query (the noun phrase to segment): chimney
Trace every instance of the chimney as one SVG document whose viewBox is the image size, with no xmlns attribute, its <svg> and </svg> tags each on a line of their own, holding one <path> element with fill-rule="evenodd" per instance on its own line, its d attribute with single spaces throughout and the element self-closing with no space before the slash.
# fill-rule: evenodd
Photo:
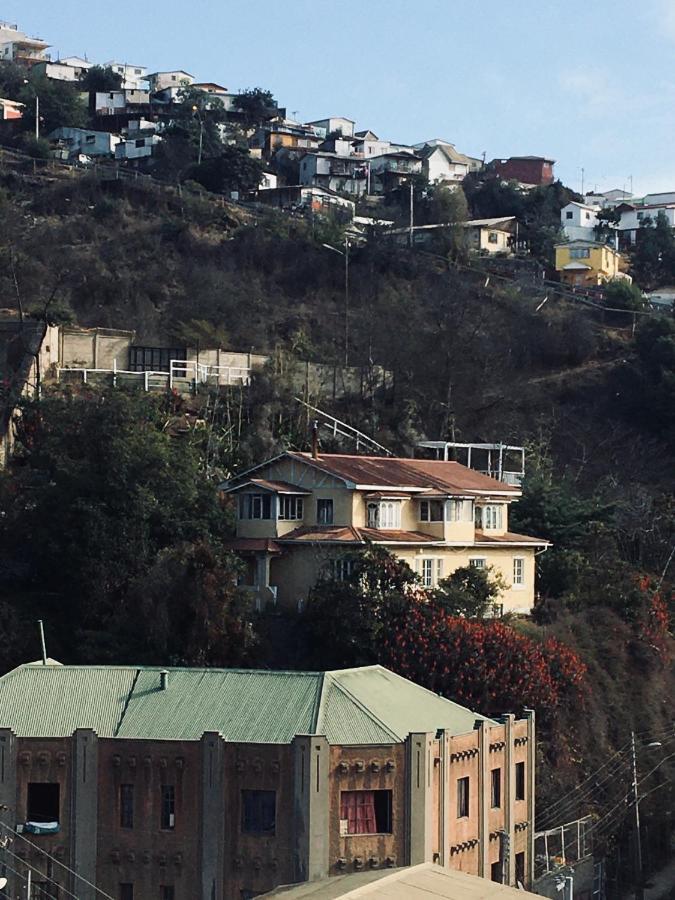
<svg viewBox="0 0 675 900">
<path fill-rule="evenodd" d="M 312 428 L 311 453 L 313 459 L 318 459 L 319 455 L 318 421 L 314 420 Z"/>
<path fill-rule="evenodd" d="M 159 674 L 160 676 L 160 690 L 165 691 L 167 690 L 168 686 L 169 673 L 168 670 L 161 670 Z"/>
</svg>

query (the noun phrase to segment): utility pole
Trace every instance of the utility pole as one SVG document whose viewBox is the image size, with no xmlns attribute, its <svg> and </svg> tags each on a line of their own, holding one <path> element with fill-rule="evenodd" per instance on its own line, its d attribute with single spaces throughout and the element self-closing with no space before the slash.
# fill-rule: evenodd
<svg viewBox="0 0 675 900">
<path fill-rule="evenodd" d="M 35 96 L 35 137 L 37 141 L 40 135 L 39 112 L 39 97 L 36 91 Z"/>
<path fill-rule="evenodd" d="M 581 169 L 581 195 L 584 196 L 584 181 L 585 171 L 583 166 Z"/>
<path fill-rule="evenodd" d="M 345 354 L 344 363 L 346 368 L 349 363 L 349 240 L 345 237 L 345 248 L 344 252 L 345 264 L 345 315 L 344 334 Z"/>
<path fill-rule="evenodd" d="M 639 809 L 639 801 L 636 752 L 635 732 L 631 730 L 631 754 L 633 786 L 633 800 L 635 816 L 635 861 L 636 873 L 635 896 L 636 900 L 644 900 L 642 852 L 641 843 Z"/>
<path fill-rule="evenodd" d="M 409 244 L 411 249 L 413 246 L 413 240 L 414 218 L 414 187 L 411 179 L 410 186 L 409 215 Z"/>
</svg>

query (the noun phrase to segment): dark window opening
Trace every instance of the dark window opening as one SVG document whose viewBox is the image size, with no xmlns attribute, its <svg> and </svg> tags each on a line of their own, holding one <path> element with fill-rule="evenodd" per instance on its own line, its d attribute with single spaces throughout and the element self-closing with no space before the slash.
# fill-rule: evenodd
<svg viewBox="0 0 675 900">
<path fill-rule="evenodd" d="M 363 834 L 392 834 L 392 790 L 367 790 L 365 791 L 342 791 L 340 803 L 340 819 L 341 833 L 350 835 Z"/>
<path fill-rule="evenodd" d="M 131 784 L 120 784 L 120 827 L 125 828 L 134 828 L 134 786 Z"/>
<path fill-rule="evenodd" d="M 242 797 L 242 808 L 241 829 L 243 833 L 252 834 L 274 835 L 276 823 L 276 791 L 244 790 L 240 793 Z"/>
<path fill-rule="evenodd" d="M 160 885 L 160 900 L 175 900 L 175 890 L 173 885 Z"/>
<path fill-rule="evenodd" d="M 241 494 L 239 500 L 239 519 L 259 519 L 268 520 L 272 518 L 272 498 L 270 494 Z"/>
<path fill-rule="evenodd" d="M 161 785 L 161 821 L 160 826 L 162 830 L 173 830 L 175 827 L 175 787 L 172 785 Z"/>
<path fill-rule="evenodd" d="M 515 768 L 515 800 L 525 800 L 525 762 L 517 762 Z"/>
<path fill-rule="evenodd" d="M 501 768 L 496 768 L 491 771 L 491 808 L 501 808 Z"/>
<path fill-rule="evenodd" d="M 133 883 L 119 883 L 119 900 L 134 900 L 134 888 Z"/>
<path fill-rule="evenodd" d="M 457 818 L 469 817 L 469 812 L 470 789 L 469 787 L 470 781 L 469 776 L 457 779 Z"/>
<path fill-rule="evenodd" d="M 58 783 L 29 783 L 27 791 L 27 821 L 40 823 L 55 822 L 60 822 L 60 787 Z"/>
<path fill-rule="evenodd" d="M 171 360 L 185 361 L 187 356 L 185 348 L 158 348 L 138 346 L 132 346 L 129 350 L 129 367 L 131 371 L 150 371 L 169 372 Z"/>
<path fill-rule="evenodd" d="M 516 887 L 520 882 L 524 887 L 525 881 L 525 852 L 515 853 L 515 873 Z"/>
<path fill-rule="evenodd" d="M 491 882 L 502 883 L 502 863 L 498 861 L 491 864 Z"/>
<path fill-rule="evenodd" d="M 326 525 L 332 525 L 334 522 L 334 512 L 333 499 L 327 498 L 325 499 L 317 499 L 317 524 Z"/>
</svg>

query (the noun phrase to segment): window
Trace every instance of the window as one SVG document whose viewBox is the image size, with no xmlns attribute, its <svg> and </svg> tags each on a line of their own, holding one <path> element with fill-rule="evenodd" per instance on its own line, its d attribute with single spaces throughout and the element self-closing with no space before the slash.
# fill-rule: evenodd
<svg viewBox="0 0 675 900">
<path fill-rule="evenodd" d="M 345 557 L 345 558 L 330 560 L 330 577 L 336 581 L 344 581 L 348 580 L 352 573 L 354 564 L 352 558 Z"/>
<path fill-rule="evenodd" d="M 340 801 L 340 830 L 342 835 L 376 834 L 392 834 L 392 790 L 366 790 L 364 791 L 342 791 Z"/>
<path fill-rule="evenodd" d="M 497 244 L 498 242 L 498 236 L 497 232 L 489 232 L 488 235 L 488 242 L 493 244 Z"/>
<path fill-rule="evenodd" d="M 173 830 L 175 827 L 175 787 L 172 785 L 161 785 L 161 813 L 160 826 L 162 830 Z"/>
<path fill-rule="evenodd" d="M 516 887 L 519 883 L 524 886 L 525 880 L 525 852 L 520 852 L 515 854 L 515 875 Z"/>
<path fill-rule="evenodd" d="M 281 520 L 301 520 L 303 517 L 303 497 L 289 496 L 284 495 L 278 498 L 278 504 L 279 508 L 278 517 Z"/>
<path fill-rule="evenodd" d="M 514 557 L 513 562 L 513 587 L 520 587 L 524 586 L 525 580 L 525 574 L 524 570 L 525 566 L 525 562 L 524 558 L 518 557 Z"/>
<path fill-rule="evenodd" d="M 491 770 L 491 808 L 501 808 L 501 768 L 496 768 Z"/>
<path fill-rule="evenodd" d="M 133 883 L 119 883 L 119 900 L 134 900 L 134 890 Z"/>
<path fill-rule="evenodd" d="M 573 211 L 567 211 L 566 214 L 566 219 L 568 220 L 572 220 L 573 218 Z"/>
<path fill-rule="evenodd" d="M 368 517 L 368 527 L 373 528 L 391 529 L 400 528 L 401 514 L 401 506 L 400 501 L 383 501 L 381 502 L 370 502 L 367 507 Z"/>
<path fill-rule="evenodd" d="M 590 213 L 587 211 L 585 214 L 586 221 L 590 219 Z"/>
<path fill-rule="evenodd" d="M 476 507 L 475 517 L 476 527 L 486 530 L 502 529 L 503 517 L 503 509 L 501 505 L 489 505 L 482 507 Z"/>
<path fill-rule="evenodd" d="M 469 500 L 454 499 L 448 501 L 447 508 L 447 521 L 453 521 L 472 522 L 474 519 L 474 514 L 473 501 Z"/>
<path fill-rule="evenodd" d="M 469 817 L 470 787 L 470 781 L 469 776 L 457 779 L 457 818 Z"/>
<path fill-rule="evenodd" d="M 129 367 L 131 371 L 151 371 L 170 372 L 170 362 L 174 360 L 182 362 L 186 360 L 186 348 L 167 348 L 134 346 L 129 349 Z"/>
<path fill-rule="evenodd" d="M 643 217 L 643 212 L 639 211 L 638 213 L 637 211 L 637 220 L 641 220 Z"/>
<path fill-rule="evenodd" d="M 576 247 L 570 249 L 570 259 L 582 259 L 590 257 L 590 248 L 580 248 Z"/>
<path fill-rule="evenodd" d="M 502 865 L 500 861 L 497 861 L 491 864 L 491 882 L 502 883 Z"/>
<path fill-rule="evenodd" d="M 268 520 L 272 518 L 271 512 L 272 508 L 272 497 L 268 494 L 241 494 L 239 501 L 239 519 L 259 519 Z"/>
<path fill-rule="evenodd" d="M 418 561 L 421 564 L 419 569 L 423 586 L 429 588 L 436 586 L 443 576 L 443 560 L 439 558 L 425 558 Z"/>
<path fill-rule="evenodd" d="M 517 762 L 515 768 L 515 800 L 525 800 L 525 762 Z"/>
<path fill-rule="evenodd" d="M 135 70 L 134 68 L 134 73 L 137 75 L 141 75 L 142 70 L 138 68 L 136 68 Z"/>
<path fill-rule="evenodd" d="M 427 522 L 442 522 L 444 519 L 444 502 L 440 500 L 422 500 L 420 503 L 420 521 Z"/>
<path fill-rule="evenodd" d="M 276 791 L 245 790 L 241 792 L 242 798 L 242 808 L 241 829 L 243 833 L 250 834 L 275 835 L 276 813 Z"/>
<path fill-rule="evenodd" d="M 85 138 L 85 143 L 89 145 L 94 144 L 95 142 L 95 135 L 87 135 Z"/>
<path fill-rule="evenodd" d="M 119 793 L 120 799 L 120 828 L 133 828 L 134 824 L 134 786 L 131 784 L 121 784 Z"/>
<path fill-rule="evenodd" d="M 175 900 L 175 890 L 173 885 L 160 885 L 160 900 Z"/>
<path fill-rule="evenodd" d="M 469 564 L 474 567 L 479 568 L 486 568 L 486 558 L 469 558 Z"/>
<path fill-rule="evenodd" d="M 317 499 L 317 524 L 326 525 L 332 525 L 334 521 L 334 510 L 333 499 L 327 498 L 322 499 Z"/>
<path fill-rule="evenodd" d="M 29 783 L 27 787 L 27 821 L 39 823 L 60 822 L 60 787 L 58 783 Z"/>
<path fill-rule="evenodd" d="M 141 148 L 145 147 L 145 139 L 136 139 L 135 142 L 135 147 L 137 148 Z"/>
</svg>

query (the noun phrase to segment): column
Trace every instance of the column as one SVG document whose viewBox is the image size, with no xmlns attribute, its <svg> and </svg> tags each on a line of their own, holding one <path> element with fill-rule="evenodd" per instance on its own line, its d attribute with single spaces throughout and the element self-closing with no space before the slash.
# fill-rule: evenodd
<svg viewBox="0 0 675 900">
<path fill-rule="evenodd" d="M 432 861 L 432 839 L 433 811 L 431 801 L 431 782 L 433 765 L 432 752 L 433 733 L 410 733 L 407 739 L 408 824 L 407 833 L 408 855 L 407 864 L 412 865 Z"/>
<path fill-rule="evenodd" d="M 503 798 L 504 806 L 504 830 L 509 837 L 509 856 L 504 860 L 503 877 L 503 883 L 509 885 L 514 884 L 515 868 L 515 823 L 514 819 L 515 809 L 515 772 L 513 754 L 513 727 L 515 719 L 514 714 L 508 714 L 502 717 L 505 729 L 504 782 Z"/>
<path fill-rule="evenodd" d="M 535 836 L 535 795 L 536 743 L 535 710 L 525 708 L 524 713 L 528 723 L 527 728 L 527 763 L 526 786 L 528 824 L 528 851 L 526 857 L 526 869 L 525 873 L 526 881 L 525 887 L 529 889 L 533 883 L 534 878 Z"/>
<path fill-rule="evenodd" d="M 202 900 L 223 900 L 224 880 L 225 822 L 225 760 L 226 742 L 219 732 L 204 732 L 201 739 L 201 781 L 202 803 L 201 834 L 201 888 L 199 896 Z"/>
<path fill-rule="evenodd" d="M 330 746 L 324 736 L 296 735 L 292 742 L 294 765 L 294 836 L 295 880 L 299 882 L 319 880 L 328 876 L 330 864 L 329 856 L 330 836 Z"/>
<path fill-rule="evenodd" d="M 71 801 L 71 866 L 74 871 L 92 884 L 96 883 L 98 806 L 98 737 L 94 730 L 82 728 L 75 731 L 71 739 L 72 754 Z M 73 876 L 70 890 L 81 900 L 97 900 L 96 891 L 82 880 Z"/>
<path fill-rule="evenodd" d="M 489 740 L 488 725 L 485 720 L 478 720 L 476 726 L 478 733 L 478 769 L 479 773 L 478 784 L 479 856 L 479 875 L 486 878 L 490 878 L 489 849 L 489 815 L 490 781 Z"/>
</svg>

